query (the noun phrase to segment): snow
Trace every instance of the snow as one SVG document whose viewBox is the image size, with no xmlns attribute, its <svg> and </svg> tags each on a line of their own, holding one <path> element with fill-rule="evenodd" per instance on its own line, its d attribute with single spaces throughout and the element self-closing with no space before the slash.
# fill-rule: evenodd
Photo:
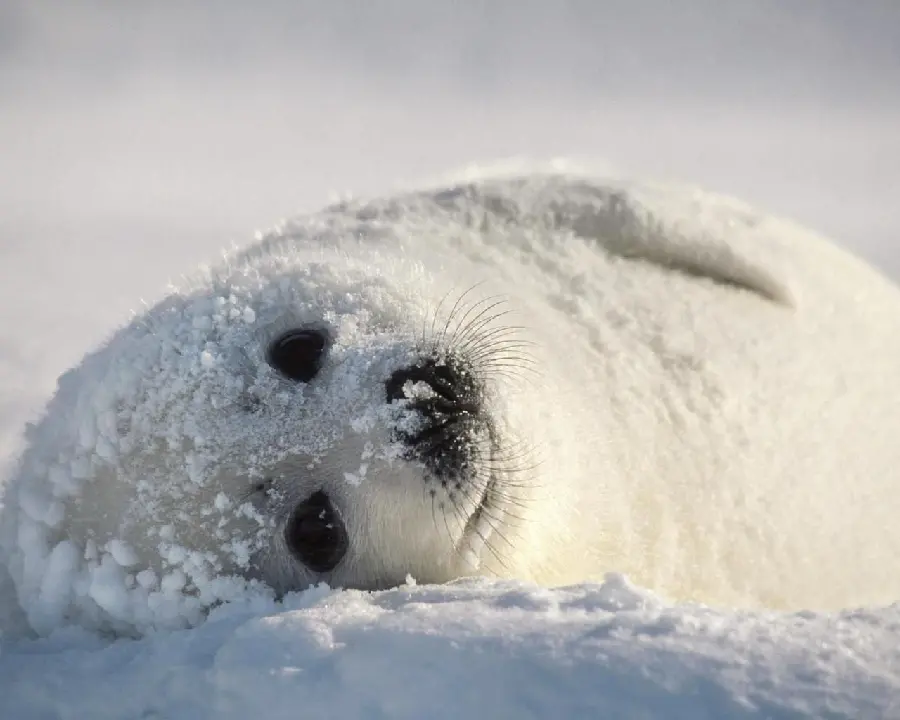
<svg viewBox="0 0 900 720">
<path fill-rule="evenodd" d="M 222 607 L 195 629 L 111 642 L 77 630 L 62 631 L 44 640 L 4 645 L 0 660 L 0 709 L 9 718 L 157 718 L 195 720 L 206 718 L 438 718 L 655 717 L 678 718 L 888 718 L 900 712 L 900 613 L 895 609 L 849 611 L 833 615 L 722 612 L 699 606 L 670 606 L 612 574 L 601 584 L 548 589 L 511 581 L 464 580 L 445 586 L 407 586 L 371 594 L 318 587 L 287 597 L 282 605 L 263 602 Z"/>
</svg>

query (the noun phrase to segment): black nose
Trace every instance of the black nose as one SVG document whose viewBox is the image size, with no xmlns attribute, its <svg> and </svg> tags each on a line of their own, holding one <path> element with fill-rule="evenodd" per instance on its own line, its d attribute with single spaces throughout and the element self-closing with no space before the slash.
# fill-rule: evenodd
<svg viewBox="0 0 900 720">
<path fill-rule="evenodd" d="M 454 362 L 429 358 L 421 363 L 395 371 L 385 383 L 387 403 L 407 399 L 412 400 L 412 407 L 428 414 L 442 414 L 455 415 L 466 412 L 476 412 L 476 399 L 477 392 L 472 377 Z M 422 383 L 433 392 L 427 397 L 418 396 L 410 384 L 414 385 Z"/>
<path fill-rule="evenodd" d="M 346 529 L 340 517 L 326 494 L 318 490 L 295 508 L 285 528 L 284 534 L 288 548 L 297 559 L 313 571 L 322 573 L 332 571 L 343 558 L 349 545 Z"/>
<path fill-rule="evenodd" d="M 480 389 L 476 379 L 465 364 L 452 358 L 429 358 L 393 373 L 385 384 L 387 402 L 406 401 L 406 408 L 416 413 L 419 421 L 411 427 L 398 425 L 393 436 L 405 446 L 405 457 L 423 462 L 443 484 L 454 478 L 463 477 L 471 468 L 474 457 L 478 454 L 477 441 L 478 431 L 485 429 L 485 419 L 481 410 Z"/>
</svg>

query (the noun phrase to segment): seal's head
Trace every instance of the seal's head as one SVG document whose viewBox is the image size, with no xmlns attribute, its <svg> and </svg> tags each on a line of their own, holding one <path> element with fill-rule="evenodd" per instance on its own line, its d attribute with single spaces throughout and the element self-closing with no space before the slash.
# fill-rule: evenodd
<svg viewBox="0 0 900 720">
<path fill-rule="evenodd" d="M 399 253 L 339 250 L 281 239 L 280 243 L 234 258 L 142 315 L 66 376 L 22 463 L 11 505 L 19 507 L 12 540 L 5 522 L 12 571 L 34 627 L 52 627 L 63 614 L 120 629 L 193 621 L 208 607 L 255 586 L 281 594 L 323 581 L 333 586 L 372 589 L 402 584 L 409 575 L 421 581 L 443 581 L 474 572 L 499 539 L 512 497 L 513 442 L 503 407 L 513 395 L 501 388 L 520 343 L 502 322 L 503 304 L 471 290 L 443 303 L 429 273 Z M 65 586 L 64 597 L 40 591 L 47 583 Z"/>
</svg>

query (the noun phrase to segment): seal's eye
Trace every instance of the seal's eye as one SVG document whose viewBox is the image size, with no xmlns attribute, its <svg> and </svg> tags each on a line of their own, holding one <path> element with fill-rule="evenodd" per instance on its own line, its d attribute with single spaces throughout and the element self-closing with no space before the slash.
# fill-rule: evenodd
<svg viewBox="0 0 900 720">
<path fill-rule="evenodd" d="M 292 554 L 314 572 L 325 573 L 334 569 L 344 556 L 349 546 L 347 531 L 337 511 L 326 494 L 319 490 L 295 508 L 285 528 L 285 541 Z"/>
<path fill-rule="evenodd" d="M 315 377 L 321 366 L 321 361 L 326 345 L 326 337 L 322 332 L 308 329 L 295 329 L 286 332 L 274 340 L 269 347 L 268 354 L 268 362 L 275 369 L 290 379 L 300 382 L 308 382 Z"/>
</svg>

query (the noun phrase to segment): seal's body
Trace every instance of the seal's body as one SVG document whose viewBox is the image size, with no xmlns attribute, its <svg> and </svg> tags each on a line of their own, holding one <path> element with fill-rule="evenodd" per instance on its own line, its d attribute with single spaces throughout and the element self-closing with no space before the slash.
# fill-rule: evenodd
<svg viewBox="0 0 900 720">
<path fill-rule="evenodd" d="M 255 588 L 285 593 L 317 582 L 374 590 L 405 581 L 440 582 L 475 573 L 532 579 L 545 584 L 574 583 L 617 571 L 673 599 L 744 606 L 829 608 L 897 600 L 900 582 L 889 568 L 900 550 L 896 395 L 900 389 L 900 292 L 872 269 L 810 233 L 733 201 L 686 189 L 641 186 L 550 174 L 491 179 L 368 202 L 344 203 L 286 225 L 165 299 L 65 375 L 8 488 L 0 531 L 9 572 L 33 628 L 43 632 L 66 620 L 122 631 L 197 621 L 207 607 Z"/>
</svg>

